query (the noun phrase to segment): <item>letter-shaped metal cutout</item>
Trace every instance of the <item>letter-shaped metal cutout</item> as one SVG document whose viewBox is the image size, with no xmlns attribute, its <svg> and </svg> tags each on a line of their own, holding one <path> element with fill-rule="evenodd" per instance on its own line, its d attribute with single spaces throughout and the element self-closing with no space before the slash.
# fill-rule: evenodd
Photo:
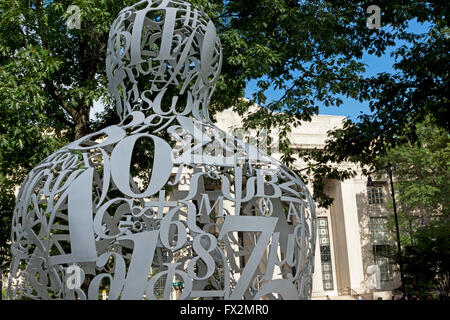
<svg viewBox="0 0 450 320">
<path fill-rule="evenodd" d="M 171 149 L 167 142 L 155 136 L 143 133 L 135 135 L 129 136 L 118 143 L 111 154 L 111 174 L 114 181 L 119 190 L 129 197 L 142 198 L 151 196 L 158 192 L 166 183 L 170 175 L 172 168 L 171 153 Z M 155 154 L 154 155 L 154 162 L 151 175 L 150 182 L 146 190 L 142 193 L 136 193 L 131 190 L 130 181 L 130 169 L 133 148 L 137 140 L 145 137 L 152 139 L 154 143 Z"/>
</svg>

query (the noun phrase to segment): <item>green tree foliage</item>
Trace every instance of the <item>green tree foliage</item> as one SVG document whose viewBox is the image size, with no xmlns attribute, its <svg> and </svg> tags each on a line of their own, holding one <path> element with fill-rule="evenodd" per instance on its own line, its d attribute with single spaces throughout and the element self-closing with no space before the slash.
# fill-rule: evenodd
<svg viewBox="0 0 450 320">
<path fill-rule="evenodd" d="M 435 124 L 428 116 L 423 122 L 415 126 L 416 138 L 388 150 L 386 156 L 380 161 L 380 165 L 392 164 L 392 170 L 395 176 L 395 185 L 400 237 L 402 252 L 401 258 L 404 266 L 405 280 L 406 284 L 423 295 L 427 295 L 437 288 L 443 296 L 448 298 L 450 283 L 450 246 L 450 204 L 449 200 L 450 188 L 450 136 L 447 131 Z M 388 224 L 391 233 L 395 235 L 395 224 L 393 215 Z M 399 263 L 397 252 L 395 249 L 389 256 Z"/>
<path fill-rule="evenodd" d="M 315 150 L 304 154 L 309 161 L 316 178 L 313 184 L 319 187 L 314 190 L 317 196 L 321 196 L 321 177 L 344 178 L 349 171 L 341 173 L 329 168 L 329 163 L 353 162 L 370 166 L 372 170 L 379 164 L 379 160 L 385 156 L 387 150 L 408 141 L 414 142 L 418 139 L 417 124 L 422 122 L 427 118 L 432 123 L 449 133 L 450 106 L 449 101 L 449 75 L 448 71 L 449 33 L 448 25 L 449 5 L 444 1 L 391 1 L 380 4 L 383 13 L 382 21 L 390 23 L 394 31 L 392 40 L 400 40 L 406 43 L 395 50 L 391 55 L 396 62 L 393 66 L 395 70 L 394 74 L 381 73 L 363 80 L 361 86 L 356 89 L 357 97 L 361 99 L 368 97 L 371 114 L 362 114 L 356 122 L 349 119 L 345 120 L 342 128 L 330 132 L 326 147 L 322 150 Z M 416 18 L 418 22 L 425 22 L 430 25 L 429 33 L 421 34 L 412 34 L 404 28 L 404 19 Z"/>
<path fill-rule="evenodd" d="M 397 201 L 399 202 L 399 209 L 405 213 L 410 215 L 421 216 L 426 220 L 433 216 L 450 216 L 450 137 L 449 133 L 435 125 L 433 125 L 431 120 L 427 119 L 426 121 L 416 126 L 417 139 L 413 142 L 411 141 L 388 150 L 384 161 L 392 163 L 396 179 L 395 184 Z"/>
<path fill-rule="evenodd" d="M 450 219 L 448 218 L 442 218 L 426 226 L 420 227 L 414 234 L 414 245 L 406 247 L 402 256 L 406 281 L 422 294 L 426 294 L 436 288 L 444 299 L 449 299 L 450 287 Z"/>
<path fill-rule="evenodd" d="M 212 101 L 211 113 L 232 107 L 243 115 L 254 101 L 262 106 L 244 116 L 246 128 L 279 128 L 283 163 L 292 164 L 295 158 L 288 139 L 289 130 L 318 112 L 318 105 L 340 105 L 342 96 L 364 101 L 370 99 L 374 115 L 363 117 L 359 123 L 346 122 L 343 129 L 334 132 L 326 149 L 309 155 L 310 171 L 315 174 L 314 195 L 320 205 L 329 205 L 331 200 L 323 191 L 323 178 L 347 178 L 353 172 L 333 168 L 329 163 L 349 160 L 368 164 L 381 153 L 385 145 L 395 143 L 401 132 L 414 133 L 414 123 L 430 113 L 435 122 L 448 129 L 447 104 L 448 73 L 446 67 L 449 41 L 445 35 L 448 7 L 446 1 L 376 1 L 382 12 L 382 30 L 370 30 L 366 25 L 368 0 L 352 1 L 249 0 L 191 0 L 192 4 L 204 10 L 214 22 L 223 45 L 224 60 L 222 74 Z M 118 121 L 106 89 L 105 56 L 109 26 L 123 7 L 133 4 L 136 0 L 0 0 L 0 192 L 4 198 L 1 207 L 2 229 L 12 214 L 14 187 L 24 179 L 26 173 L 46 155 L 70 141 Z M 360 61 L 365 52 L 381 56 L 398 39 L 411 44 L 398 50 L 398 74 L 384 74 L 369 78 L 362 76 L 366 66 Z M 414 19 L 432 24 L 431 33 L 420 36 L 407 33 L 408 20 Z M 68 29 L 66 9 L 75 4 L 81 9 L 81 29 Z M 94 122 L 88 118 L 95 100 L 100 100 L 108 107 Z M 258 80 L 258 89 L 251 101 L 243 100 L 245 85 L 250 80 Z M 282 89 L 283 95 L 277 100 L 267 100 L 267 89 Z M 4 240 L 9 237 L 9 226 L 2 233 L 0 246 L 5 247 Z"/>
<path fill-rule="evenodd" d="M 417 227 L 427 224 L 435 217 L 450 217 L 450 135 L 443 129 L 434 124 L 428 117 L 424 122 L 416 125 L 417 140 L 409 141 L 388 150 L 386 155 L 379 161 L 380 165 L 392 164 L 392 170 L 395 176 L 395 188 L 401 243 L 405 246 L 414 245 L 414 234 Z M 389 227 L 393 231 L 395 227 L 393 217 L 390 222 Z"/>
</svg>

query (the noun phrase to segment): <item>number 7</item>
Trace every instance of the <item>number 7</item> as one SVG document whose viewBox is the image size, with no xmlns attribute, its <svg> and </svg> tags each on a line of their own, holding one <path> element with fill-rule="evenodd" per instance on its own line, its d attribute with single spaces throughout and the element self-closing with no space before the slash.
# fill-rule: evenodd
<svg viewBox="0 0 450 320">
<path fill-rule="evenodd" d="M 225 220 L 222 226 L 218 239 L 222 240 L 225 235 L 229 232 L 241 231 L 244 232 L 262 232 L 239 279 L 233 292 L 230 297 L 231 300 L 237 300 L 241 299 L 251 280 L 262 257 L 269 242 L 278 220 L 278 218 L 274 217 L 239 216 L 226 216 Z"/>
</svg>

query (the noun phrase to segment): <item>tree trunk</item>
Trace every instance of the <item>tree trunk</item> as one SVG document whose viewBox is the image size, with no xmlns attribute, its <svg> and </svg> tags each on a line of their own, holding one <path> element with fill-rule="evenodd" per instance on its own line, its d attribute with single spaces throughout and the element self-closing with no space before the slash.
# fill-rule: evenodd
<svg viewBox="0 0 450 320">
<path fill-rule="evenodd" d="M 90 108 L 86 106 L 82 106 L 77 112 L 74 116 L 75 128 L 75 140 L 76 140 L 91 133 L 90 123 L 89 116 Z"/>
</svg>

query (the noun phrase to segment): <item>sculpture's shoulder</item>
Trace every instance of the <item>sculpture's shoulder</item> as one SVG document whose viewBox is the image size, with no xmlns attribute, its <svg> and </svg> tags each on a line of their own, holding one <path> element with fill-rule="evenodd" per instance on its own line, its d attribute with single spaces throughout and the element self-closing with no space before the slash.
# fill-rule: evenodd
<svg viewBox="0 0 450 320">
<path fill-rule="evenodd" d="M 29 172 L 22 184 L 16 199 L 16 215 L 26 215 L 30 208 L 31 203 L 35 212 L 46 211 L 56 204 L 61 196 L 68 188 L 75 179 L 78 176 L 87 169 L 82 155 L 78 152 L 69 149 L 65 146 L 51 154 Z"/>
</svg>

